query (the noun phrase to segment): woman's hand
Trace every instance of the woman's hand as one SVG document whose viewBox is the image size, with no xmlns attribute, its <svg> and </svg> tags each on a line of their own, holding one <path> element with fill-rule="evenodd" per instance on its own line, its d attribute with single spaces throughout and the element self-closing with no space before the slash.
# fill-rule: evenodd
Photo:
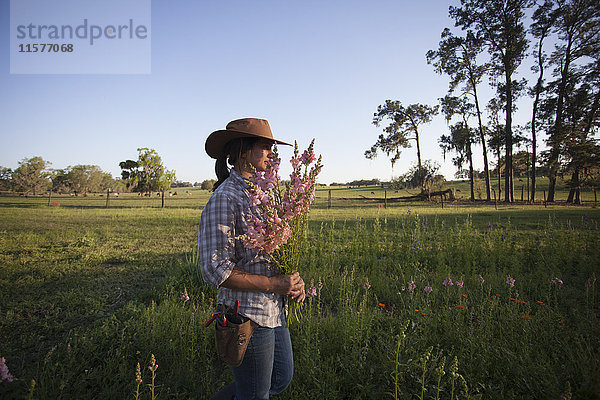
<svg viewBox="0 0 600 400">
<path fill-rule="evenodd" d="M 293 299 L 294 299 L 298 302 L 304 301 L 306 295 L 305 292 L 305 284 L 298 272 L 296 272 L 290 275 L 278 275 L 270 277 L 271 282 L 273 283 L 273 287 L 272 292 L 283 295 L 289 295 Z"/>
</svg>

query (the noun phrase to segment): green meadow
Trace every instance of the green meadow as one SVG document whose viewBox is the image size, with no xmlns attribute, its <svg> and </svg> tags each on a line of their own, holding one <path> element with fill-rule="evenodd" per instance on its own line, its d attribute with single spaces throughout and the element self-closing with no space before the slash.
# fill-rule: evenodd
<svg viewBox="0 0 600 400">
<path fill-rule="evenodd" d="M 309 297 L 291 327 L 296 370 L 292 384 L 278 399 L 561 399 L 600 399 L 600 303 L 596 278 L 600 276 L 600 209 L 595 207 L 593 192 L 583 192 L 584 206 L 538 203 L 534 205 L 458 201 L 404 202 L 393 199 L 415 193 L 370 187 L 356 188 L 320 188 L 311 214 L 300 270 L 308 288 L 315 287 L 318 295 Z M 202 327 L 214 311 L 216 291 L 202 283 L 195 250 L 199 217 L 210 192 L 193 189 L 178 189 L 162 209 L 160 196 L 142 197 L 132 194 L 111 195 L 107 209 L 105 196 L 0 196 L 0 354 L 15 379 L 0 384 L 1 399 L 152 399 L 185 399 L 205 399 L 233 379 L 229 368 L 216 357 L 213 328 Z M 467 196 L 468 183 L 456 184 L 458 196 Z M 152 354 L 158 364 L 153 382 L 149 366 Z M 136 383 L 136 367 L 140 363 L 142 384 Z M 188 302 L 181 298 L 183 292 L 190 294 Z M 520 186 L 514 196 L 520 200 Z"/>
</svg>

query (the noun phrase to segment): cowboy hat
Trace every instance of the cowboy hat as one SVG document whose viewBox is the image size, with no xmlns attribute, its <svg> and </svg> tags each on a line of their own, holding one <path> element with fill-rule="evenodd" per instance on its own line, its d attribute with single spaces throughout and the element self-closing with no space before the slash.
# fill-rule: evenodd
<svg viewBox="0 0 600 400">
<path fill-rule="evenodd" d="M 230 140 L 242 137 L 252 137 L 270 140 L 279 144 L 289 145 L 291 144 L 273 138 L 273 136 L 268 121 L 263 119 L 249 118 L 244 118 L 229 122 L 224 130 L 218 130 L 211 133 L 208 137 L 205 144 L 205 150 L 210 157 L 215 159 L 223 155 L 223 151 L 224 147 Z"/>
</svg>

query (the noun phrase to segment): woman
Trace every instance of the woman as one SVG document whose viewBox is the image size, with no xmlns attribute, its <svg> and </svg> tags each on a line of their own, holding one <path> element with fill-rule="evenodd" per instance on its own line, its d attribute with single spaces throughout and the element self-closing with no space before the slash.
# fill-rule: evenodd
<svg viewBox="0 0 600 400">
<path fill-rule="evenodd" d="M 299 302 L 305 299 L 304 283 L 299 274 L 281 275 L 263 254 L 253 249 L 247 248 L 239 237 L 247 232 L 246 217 L 250 213 L 258 216 L 248 197 L 248 179 L 255 171 L 265 171 L 273 155 L 271 148 L 273 143 L 288 144 L 273 138 L 268 122 L 260 119 L 246 118 L 230 122 L 224 130 L 215 131 L 207 138 L 205 149 L 209 156 L 216 159 L 215 170 L 218 178 L 215 189 L 202 213 L 199 228 L 198 244 L 203 278 L 208 283 L 219 288 L 217 299 L 218 304 L 233 308 L 235 300 L 239 301 L 239 313 L 258 324 L 251 338 L 241 365 L 237 367 L 232 367 L 235 381 L 216 394 L 212 399 L 267 399 L 272 395 L 282 392 L 290 384 L 293 373 L 293 357 L 289 331 L 285 324 L 284 304 L 286 295 Z M 233 167 L 230 171 L 227 162 Z"/>
</svg>

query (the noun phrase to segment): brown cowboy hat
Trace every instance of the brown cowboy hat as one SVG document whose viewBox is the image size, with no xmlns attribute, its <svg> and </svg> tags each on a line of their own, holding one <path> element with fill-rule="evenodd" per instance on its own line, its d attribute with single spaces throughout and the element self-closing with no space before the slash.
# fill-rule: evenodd
<svg viewBox="0 0 600 400">
<path fill-rule="evenodd" d="M 290 144 L 273 138 L 273 136 L 268 121 L 263 119 L 249 118 L 244 118 L 229 122 L 224 130 L 213 131 L 208 137 L 205 144 L 205 149 L 208 155 L 212 158 L 217 158 L 223 154 L 223 148 L 230 140 L 242 137 L 254 137 L 267 139 L 279 144 L 290 145 Z"/>
</svg>

